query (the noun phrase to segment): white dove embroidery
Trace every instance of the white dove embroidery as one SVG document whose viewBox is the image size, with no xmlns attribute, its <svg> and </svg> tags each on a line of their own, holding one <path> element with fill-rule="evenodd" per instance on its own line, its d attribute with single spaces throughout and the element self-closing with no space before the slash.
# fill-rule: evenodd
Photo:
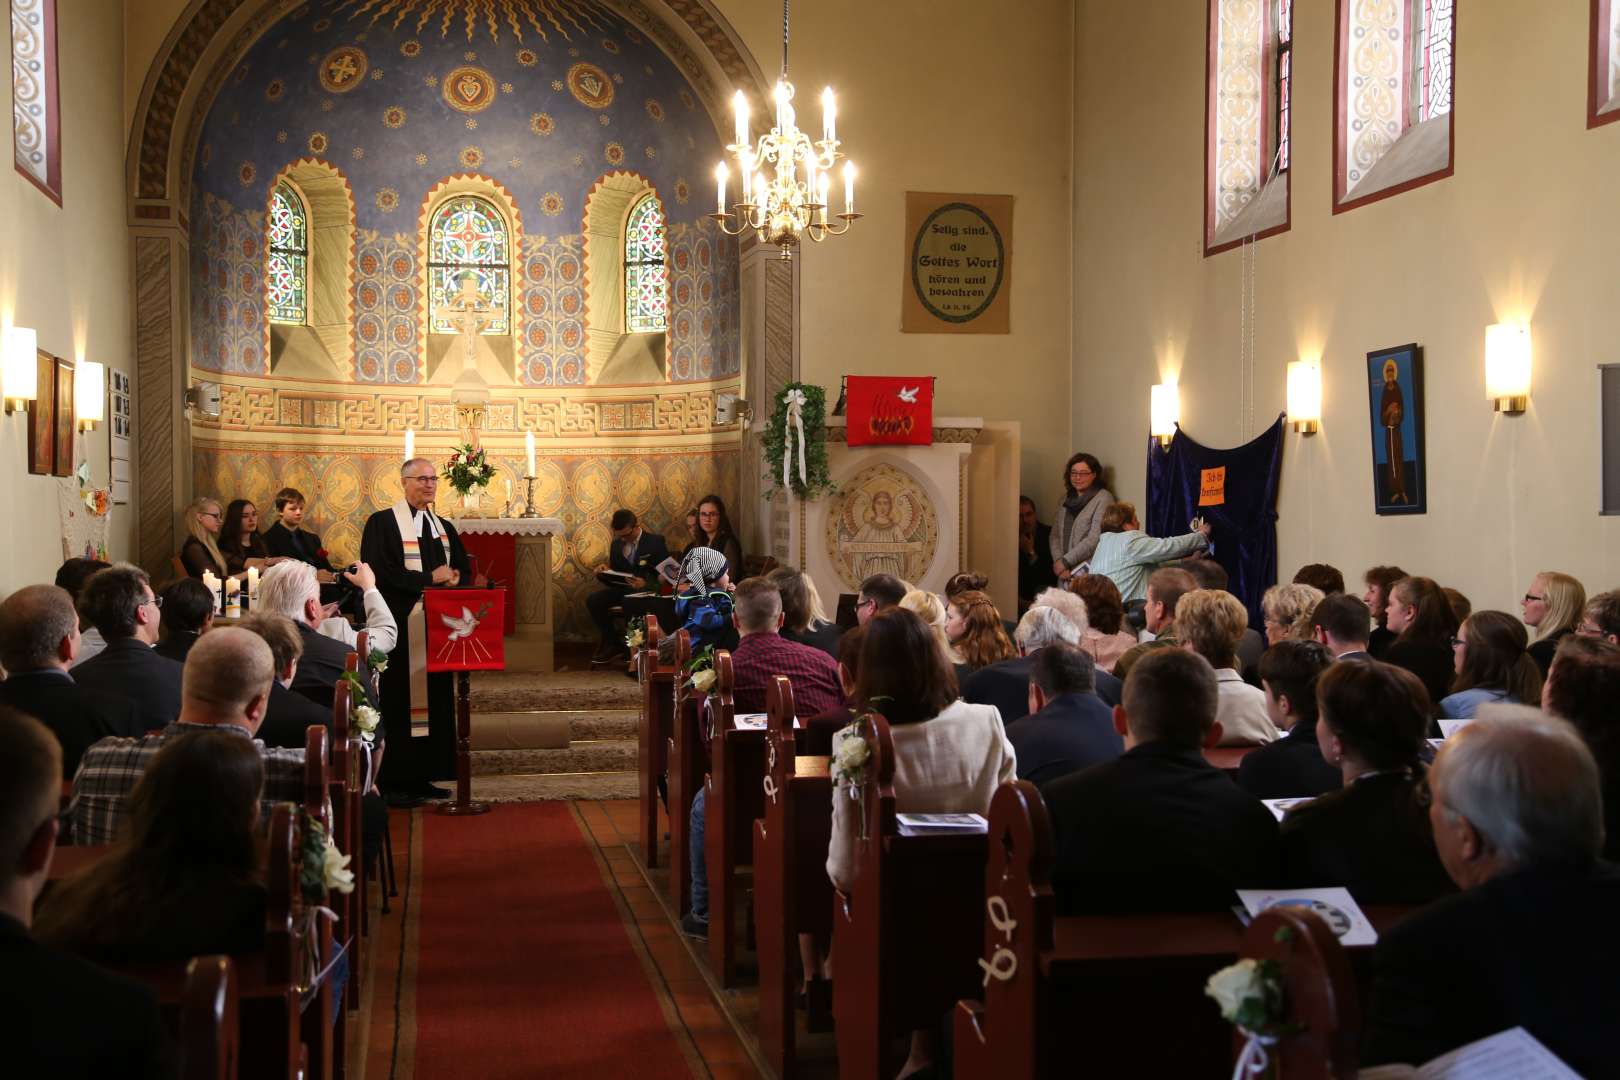
<svg viewBox="0 0 1620 1080">
<path fill-rule="evenodd" d="M 898 396 L 900 400 L 909 404 L 915 404 L 917 401 L 917 396 L 920 390 L 920 386 L 913 386 L 915 387 L 901 388 L 898 392 Z"/>
<path fill-rule="evenodd" d="M 440 618 L 444 625 L 450 628 L 452 632 L 448 636 L 447 641 L 452 642 L 470 637 L 479 625 L 479 620 L 467 607 L 463 607 L 461 617 L 457 619 L 441 614 Z"/>
</svg>

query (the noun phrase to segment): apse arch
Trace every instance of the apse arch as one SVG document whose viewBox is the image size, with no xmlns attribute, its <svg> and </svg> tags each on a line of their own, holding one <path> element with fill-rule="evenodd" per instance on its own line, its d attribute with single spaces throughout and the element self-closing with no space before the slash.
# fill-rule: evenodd
<svg viewBox="0 0 1620 1080">
<path fill-rule="evenodd" d="M 443 210 L 459 199 L 469 197 L 477 200 L 498 216 L 505 231 L 505 328 L 486 336 L 505 375 L 517 380 L 517 343 L 523 339 L 523 305 L 517 301 L 516 288 L 521 276 L 521 254 L 523 243 L 523 218 L 517 201 L 506 187 L 491 177 L 477 173 L 464 173 L 446 178 L 430 188 L 422 200 L 417 219 L 417 260 L 420 295 L 428 300 L 419 307 L 418 358 L 418 379 L 425 382 L 439 382 L 440 368 L 450 353 L 455 333 L 434 327 L 440 301 L 435 295 L 433 233 L 435 222 Z"/>
</svg>

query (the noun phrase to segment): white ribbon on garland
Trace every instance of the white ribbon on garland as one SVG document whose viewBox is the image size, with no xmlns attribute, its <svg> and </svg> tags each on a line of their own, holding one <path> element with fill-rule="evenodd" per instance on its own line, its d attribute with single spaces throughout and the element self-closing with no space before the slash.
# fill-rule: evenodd
<svg viewBox="0 0 1620 1080">
<path fill-rule="evenodd" d="M 1274 1047 L 1278 1041 L 1277 1036 L 1255 1033 L 1239 1025 L 1239 1029 L 1247 1036 L 1246 1042 L 1233 1070 L 1232 1080 L 1248 1080 L 1252 1077 L 1263 1075 L 1269 1066 L 1268 1047 Z"/>
<path fill-rule="evenodd" d="M 802 417 L 802 409 L 808 401 L 803 391 L 795 389 L 785 391 L 784 400 L 787 406 L 786 422 L 796 429 L 798 445 L 798 473 L 801 489 L 807 487 L 806 452 L 806 442 Z M 784 488 L 790 487 L 790 473 L 793 460 L 792 434 L 785 429 L 782 484 Z"/>
</svg>

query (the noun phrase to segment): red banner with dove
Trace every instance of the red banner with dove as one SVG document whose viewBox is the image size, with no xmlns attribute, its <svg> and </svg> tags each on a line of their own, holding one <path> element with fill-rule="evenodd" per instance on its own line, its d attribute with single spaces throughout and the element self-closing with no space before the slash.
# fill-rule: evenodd
<svg viewBox="0 0 1620 1080">
<path fill-rule="evenodd" d="M 481 589 L 430 589 L 424 591 L 423 614 L 426 631 L 426 670 L 430 673 L 440 672 L 505 669 L 504 644 L 505 593 L 501 590 Z"/>
<path fill-rule="evenodd" d="M 853 446 L 879 444 L 902 445 L 928 445 L 932 444 L 934 377 L 846 376 L 847 444 Z"/>
</svg>

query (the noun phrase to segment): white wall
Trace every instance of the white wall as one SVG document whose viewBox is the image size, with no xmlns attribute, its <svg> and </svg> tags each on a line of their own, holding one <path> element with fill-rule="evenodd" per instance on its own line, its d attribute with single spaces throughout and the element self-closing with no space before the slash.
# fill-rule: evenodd
<svg viewBox="0 0 1620 1080">
<path fill-rule="evenodd" d="M 117 5 L 66 0 L 57 6 L 64 204 L 60 209 L 9 164 L 0 177 L 0 320 L 37 329 L 40 349 L 72 360 L 89 359 L 131 370 L 133 349 L 128 240 L 124 217 L 123 22 Z M 0 546 L 0 595 L 28 583 L 50 581 L 62 559 L 58 488 L 73 481 L 27 475 L 27 429 L 21 413 L 0 418 Z M 108 437 L 105 423 L 80 441 L 80 456 L 89 455 L 92 484 L 104 488 L 108 482 Z M 133 518 L 128 507 L 116 507 L 111 516 L 109 546 L 115 559 L 129 556 Z M 0 23 L 7 77 L 0 81 L 0 116 L 11 118 L 10 23 Z"/>
<path fill-rule="evenodd" d="M 1144 496 L 1149 386 L 1179 372 L 1183 428 L 1202 444 L 1234 446 L 1262 430 L 1285 405 L 1285 363 L 1320 354 L 1325 381 L 1323 431 L 1309 438 L 1288 434 L 1279 510 L 1280 573 L 1286 579 L 1305 561 L 1331 561 L 1353 579 L 1373 563 L 1393 562 L 1461 589 L 1476 605 L 1513 611 L 1537 569 L 1565 569 L 1594 591 L 1620 585 L 1620 520 L 1598 517 L 1599 455 L 1596 364 L 1620 362 L 1620 234 L 1614 219 L 1620 187 L 1620 127 L 1585 129 L 1588 5 L 1459 3 L 1455 177 L 1340 215 L 1331 214 L 1333 3 L 1296 4 L 1292 230 L 1253 247 L 1256 340 L 1252 402 L 1241 395 L 1242 252 L 1201 257 L 1205 83 L 1204 5 L 1080 0 L 1076 35 L 1074 440 L 1115 466 L 1117 496 Z M 1372 511 L 1371 441 L 1364 367 L 1366 352 L 1416 341 L 1425 350 L 1429 508 L 1426 516 L 1376 517 Z M 1535 349 L 1532 406 L 1522 417 L 1497 416 L 1483 394 L 1483 341 L 1488 323 L 1530 319 Z M 1244 404 L 1252 404 L 1253 425 L 1238 420 Z"/>
</svg>

